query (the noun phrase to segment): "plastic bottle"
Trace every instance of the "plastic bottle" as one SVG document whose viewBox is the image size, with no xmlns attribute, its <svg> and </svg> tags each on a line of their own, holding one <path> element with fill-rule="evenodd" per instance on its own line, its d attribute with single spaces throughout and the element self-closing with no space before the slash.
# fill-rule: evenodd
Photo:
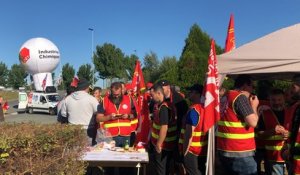
<svg viewBox="0 0 300 175">
<path fill-rule="evenodd" d="M 129 141 L 127 139 L 124 146 L 124 150 L 129 150 Z"/>
</svg>

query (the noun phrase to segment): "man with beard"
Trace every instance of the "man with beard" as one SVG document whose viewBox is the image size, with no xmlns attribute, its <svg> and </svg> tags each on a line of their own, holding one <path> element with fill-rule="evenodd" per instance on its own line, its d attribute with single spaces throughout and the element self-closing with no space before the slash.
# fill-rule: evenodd
<svg viewBox="0 0 300 175">
<path fill-rule="evenodd" d="M 111 93 L 109 96 L 105 96 L 102 103 L 98 106 L 97 119 L 98 122 L 104 122 L 103 125 L 104 129 L 107 131 L 106 134 L 107 137 L 111 137 L 116 143 L 116 147 L 124 147 L 126 142 L 130 142 L 130 135 L 132 131 L 131 120 L 135 119 L 137 115 L 134 103 L 132 99 L 128 96 L 122 94 L 122 84 L 119 82 L 115 82 L 111 84 Z"/>
<path fill-rule="evenodd" d="M 264 140 L 264 144 L 266 152 L 266 157 L 265 168 L 266 174 L 271 175 L 284 175 L 285 162 L 281 156 L 281 150 L 284 144 L 285 140 L 287 140 L 289 132 L 287 126 L 290 121 L 289 117 L 287 116 L 287 112 L 285 108 L 284 92 L 279 89 L 273 89 L 270 94 L 270 104 L 271 108 L 266 110 L 262 111 L 262 115 L 259 120 L 258 125 L 257 134 L 260 139 Z"/>
</svg>

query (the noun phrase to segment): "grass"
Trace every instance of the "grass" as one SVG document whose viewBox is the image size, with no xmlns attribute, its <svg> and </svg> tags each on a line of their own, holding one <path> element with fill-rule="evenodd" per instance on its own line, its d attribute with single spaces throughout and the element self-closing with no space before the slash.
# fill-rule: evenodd
<svg viewBox="0 0 300 175">
<path fill-rule="evenodd" d="M 16 91 L 0 91 L 0 96 L 2 96 L 4 101 L 7 101 L 14 100 L 18 99 L 18 92 Z"/>
</svg>

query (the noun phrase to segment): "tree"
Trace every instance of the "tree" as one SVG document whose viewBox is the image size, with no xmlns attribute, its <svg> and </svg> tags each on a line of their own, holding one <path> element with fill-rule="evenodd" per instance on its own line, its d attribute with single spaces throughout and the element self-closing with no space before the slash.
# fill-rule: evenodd
<svg viewBox="0 0 300 175">
<path fill-rule="evenodd" d="M 155 53 L 151 51 L 149 54 L 147 53 L 144 58 L 144 64 L 143 71 L 145 82 L 153 82 L 157 81 L 157 80 L 159 76 L 159 65 L 160 63 L 157 57 L 156 53 Z"/>
<path fill-rule="evenodd" d="M 164 57 L 159 67 L 159 80 L 160 80 L 164 79 L 169 81 L 172 84 L 177 85 L 178 83 L 178 71 L 177 60 L 175 56 L 173 57 Z"/>
<path fill-rule="evenodd" d="M 13 65 L 12 66 L 10 72 L 9 70 L 8 79 L 8 84 L 9 86 L 14 88 L 15 89 L 19 89 L 17 88 L 22 87 L 26 85 L 26 81 L 25 79 L 28 75 L 25 70 L 23 66 L 19 64 L 15 64 Z"/>
<path fill-rule="evenodd" d="M 92 69 L 91 65 L 89 64 L 85 64 L 80 66 L 78 71 L 77 74 L 78 78 L 81 79 L 79 78 L 84 78 L 90 82 L 91 82 L 92 84 L 93 80 L 94 75 L 93 77 L 94 71 Z M 95 76 L 94 81 L 95 82 L 97 82 L 97 78 Z"/>
<path fill-rule="evenodd" d="M 64 88 L 68 88 L 70 85 L 74 77 L 75 73 L 75 69 L 68 63 L 64 65 L 63 64 L 62 71 L 62 75 Z"/>
<path fill-rule="evenodd" d="M 106 43 L 102 46 L 97 46 L 96 48 L 96 52 L 93 56 L 93 60 L 95 67 L 99 74 L 99 77 L 104 78 L 111 78 L 109 79 L 116 78 L 125 78 L 126 76 L 124 60 L 124 53 L 118 48 L 112 44 Z"/>
<path fill-rule="evenodd" d="M 135 64 L 138 59 L 137 55 L 133 54 L 129 55 L 131 56 L 125 56 L 125 64 L 126 78 L 128 79 L 132 79 L 134 71 L 135 65 Z"/>
<path fill-rule="evenodd" d="M 9 70 L 7 68 L 6 64 L 2 62 L 0 62 L 0 86 L 8 87 L 7 86 L 7 85 Z"/>
<path fill-rule="evenodd" d="M 182 52 L 179 62 L 178 67 L 179 65 L 179 79 L 181 86 L 190 86 L 191 84 L 198 83 L 203 84 L 205 79 L 205 75 L 207 71 L 207 62 L 209 54 L 210 48 L 210 43 L 211 37 L 210 39 L 209 35 L 202 31 L 198 25 L 194 24 L 191 28 L 188 37 L 185 41 L 185 45 Z M 222 50 L 217 44 L 216 46 L 216 50 L 217 54 L 221 54 Z"/>
</svg>

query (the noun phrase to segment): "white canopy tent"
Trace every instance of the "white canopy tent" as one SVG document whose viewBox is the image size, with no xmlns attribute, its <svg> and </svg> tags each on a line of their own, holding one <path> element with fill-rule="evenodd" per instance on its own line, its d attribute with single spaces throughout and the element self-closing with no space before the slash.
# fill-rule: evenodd
<svg viewBox="0 0 300 175">
<path fill-rule="evenodd" d="M 246 44 L 230 52 L 217 56 L 219 74 L 223 79 L 226 75 L 233 76 L 237 74 L 251 74 L 256 79 L 290 79 L 296 72 L 300 72 L 300 23 L 295 25 L 281 29 Z"/>
</svg>

